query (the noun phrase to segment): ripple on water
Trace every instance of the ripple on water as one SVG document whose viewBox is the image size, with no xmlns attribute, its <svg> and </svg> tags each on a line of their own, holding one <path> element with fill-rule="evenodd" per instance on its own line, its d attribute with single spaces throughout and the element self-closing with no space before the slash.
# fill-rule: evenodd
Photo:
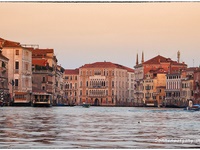
<svg viewBox="0 0 200 150">
<path fill-rule="evenodd" d="M 199 116 L 200 112 L 187 112 L 180 109 L 156 108 L 145 108 L 123 107 L 91 107 L 87 109 L 80 107 L 59 107 L 43 108 L 21 107 L 4 107 L 0 109 L 0 148 L 77 148 L 152 148 L 195 148 L 199 147 L 200 142 L 186 143 L 170 142 L 163 141 L 169 139 L 192 139 L 197 140 L 200 133 L 199 124 L 200 120 Z"/>
</svg>

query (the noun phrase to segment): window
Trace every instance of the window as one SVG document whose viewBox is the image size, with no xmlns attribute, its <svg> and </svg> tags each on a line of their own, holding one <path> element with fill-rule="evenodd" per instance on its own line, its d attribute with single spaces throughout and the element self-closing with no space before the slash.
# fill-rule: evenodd
<svg viewBox="0 0 200 150">
<path fill-rule="evenodd" d="M 15 63 L 15 69 L 19 69 L 19 62 L 17 60 Z"/>
<path fill-rule="evenodd" d="M 26 63 L 25 66 L 25 70 L 28 70 L 28 63 Z"/>
<path fill-rule="evenodd" d="M 16 50 L 16 55 L 19 55 L 19 50 Z"/>
<path fill-rule="evenodd" d="M 45 78 L 44 76 L 42 81 L 45 82 Z"/>
<path fill-rule="evenodd" d="M 15 86 L 18 86 L 18 79 L 15 79 Z"/>
<path fill-rule="evenodd" d="M 42 90 L 45 90 L 45 87 L 43 85 Z"/>
<path fill-rule="evenodd" d="M 112 87 L 114 87 L 114 81 L 112 81 Z"/>
<path fill-rule="evenodd" d="M 80 95 L 82 95 L 82 90 L 80 90 Z"/>
</svg>

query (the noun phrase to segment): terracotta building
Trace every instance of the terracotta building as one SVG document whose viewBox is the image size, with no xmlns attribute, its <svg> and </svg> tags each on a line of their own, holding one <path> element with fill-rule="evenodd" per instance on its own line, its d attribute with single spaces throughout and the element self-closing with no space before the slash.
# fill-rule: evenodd
<svg viewBox="0 0 200 150">
<path fill-rule="evenodd" d="M 31 66 L 32 62 L 32 52 L 28 49 L 23 47 L 20 43 L 6 40 L 4 39 L 0 39 L 2 46 L 2 54 L 8 58 L 9 59 L 8 66 L 8 82 L 13 84 L 9 84 L 9 92 L 11 96 L 12 100 L 12 103 L 15 105 L 29 105 L 30 103 L 30 94 L 32 91 L 32 70 Z"/>
<path fill-rule="evenodd" d="M 188 68 L 186 67 L 188 66 L 184 63 L 179 63 L 179 62 L 171 60 L 170 58 L 166 58 L 162 56 L 159 55 L 149 60 L 145 61 L 144 60 L 144 53 L 142 53 L 142 59 L 140 65 L 138 62 L 138 55 L 137 53 L 136 60 L 136 65 L 134 66 L 135 70 L 135 104 L 139 106 L 143 106 L 146 102 L 145 101 L 145 96 L 143 90 L 144 90 L 143 79 L 144 79 L 146 74 L 151 70 L 156 70 L 159 68 L 161 68 L 169 74 L 174 73 L 174 71 L 179 71 L 182 69 Z M 178 61 L 179 61 L 180 54 L 178 51 Z M 168 92 L 170 92 L 169 90 L 168 88 Z M 157 87 L 156 85 L 155 87 Z"/>
<path fill-rule="evenodd" d="M 78 105 L 79 103 L 78 97 L 79 89 L 79 69 L 66 69 L 64 73 L 64 83 L 65 87 L 64 85 L 65 95 L 65 104 L 67 105 L 71 105 L 75 104 Z"/>
<path fill-rule="evenodd" d="M 126 105 L 129 97 L 127 89 L 128 87 L 128 72 L 134 72 L 134 70 L 130 68 L 117 64 L 115 64 L 111 62 L 98 62 L 90 64 L 85 64 L 85 65 L 79 68 L 79 91 L 78 95 L 79 95 L 78 103 L 81 104 L 84 102 L 88 103 L 92 105 L 111 106 L 122 105 Z M 133 99 L 133 96 L 132 98 L 129 99 Z"/>
</svg>

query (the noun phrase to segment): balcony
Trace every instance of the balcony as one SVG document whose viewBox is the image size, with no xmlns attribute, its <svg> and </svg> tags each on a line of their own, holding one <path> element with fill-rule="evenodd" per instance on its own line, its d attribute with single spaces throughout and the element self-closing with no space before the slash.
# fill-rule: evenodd
<svg viewBox="0 0 200 150">
<path fill-rule="evenodd" d="M 27 76 L 31 75 L 31 71 L 25 70 L 27 71 L 23 71 L 22 74 L 27 75 L 29 75 Z"/>
</svg>

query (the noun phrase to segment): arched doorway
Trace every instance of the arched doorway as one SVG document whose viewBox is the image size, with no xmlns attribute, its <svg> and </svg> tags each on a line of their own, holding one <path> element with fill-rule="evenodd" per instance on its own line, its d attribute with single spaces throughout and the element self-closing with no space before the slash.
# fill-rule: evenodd
<svg viewBox="0 0 200 150">
<path fill-rule="evenodd" d="M 99 106 L 99 100 L 96 98 L 94 102 L 94 106 Z"/>
</svg>

